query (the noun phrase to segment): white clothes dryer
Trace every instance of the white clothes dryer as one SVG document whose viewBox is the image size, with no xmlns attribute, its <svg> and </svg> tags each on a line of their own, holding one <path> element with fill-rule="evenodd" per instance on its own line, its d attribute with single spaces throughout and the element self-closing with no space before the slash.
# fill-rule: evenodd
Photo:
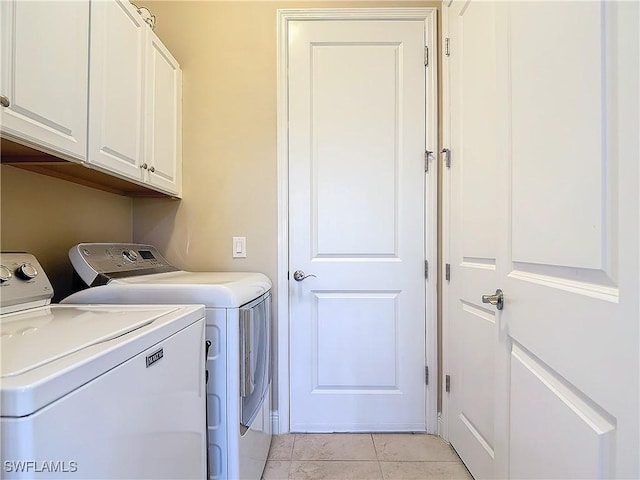
<svg viewBox="0 0 640 480">
<path fill-rule="evenodd" d="M 71 248 L 69 255 L 75 271 L 88 288 L 73 294 L 63 301 L 74 303 L 116 303 L 150 304 L 167 303 L 204 304 L 206 312 L 206 337 L 210 344 L 207 360 L 208 382 L 207 390 L 209 479 L 260 479 L 265 465 L 271 441 L 271 393 L 270 340 L 271 282 L 265 275 L 258 273 L 232 272 L 189 272 L 180 270 L 172 265 L 151 245 L 129 244 L 83 243 Z"/>
<path fill-rule="evenodd" d="M 202 479 L 206 472 L 205 427 L 204 306 L 164 305 L 50 305 L 53 289 L 35 256 L 24 253 L 1 253 L 0 258 L 0 365 L 2 478 L 172 479 L 177 478 Z"/>
</svg>

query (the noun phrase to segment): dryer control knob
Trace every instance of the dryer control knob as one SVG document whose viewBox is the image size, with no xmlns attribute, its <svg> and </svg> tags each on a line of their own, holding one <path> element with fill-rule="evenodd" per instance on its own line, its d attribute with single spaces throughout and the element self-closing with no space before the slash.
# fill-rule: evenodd
<svg viewBox="0 0 640 480">
<path fill-rule="evenodd" d="M 136 262 L 138 258 L 138 256 L 136 252 L 132 250 L 123 250 L 122 255 L 125 260 L 127 260 L 131 262 Z"/>
<path fill-rule="evenodd" d="M 4 283 L 12 278 L 12 274 L 10 269 L 3 265 L 0 265 L 0 283 Z"/>
<path fill-rule="evenodd" d="M 38 274 L 37 269 L 30 263 L 26 262 L 19 266 L 16 271 L 16 275 L 21 278 L 25 280 L 30 280 L 35 278 Z"/>
</svg>

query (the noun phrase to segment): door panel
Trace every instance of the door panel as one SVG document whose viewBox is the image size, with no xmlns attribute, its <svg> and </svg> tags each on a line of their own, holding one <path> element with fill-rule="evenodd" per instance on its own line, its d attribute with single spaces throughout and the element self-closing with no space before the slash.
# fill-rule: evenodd
<svg viewBox="0 0 640 480">
<path fill-rule="evenodd" d="M 629 131 L 638 129 L 638 4 L 621 2 L 548 2 L 454 3 L 450 11 L 452 136 L 451 205 L 453 271 L 449 293 L 452 333 L 452 377 L 450 401 L 450 440 L 476 478 L 637 478 L 640 473 L 638 462 L 639 297 L 638 266 L 638 138 Z M 468 236 L 474 229 L 495 229 L 495 261 L 466 262 L 459 231 Z M 495 91 L 461 87 L 469 79 L 467 45 L 485 42 L 493 47 L 484 74 Z M 484 213 L 485 224 L 464 215 L 487 192 L 469 187 L 466 174 L 493 168 L 492 181 L 478 173 L 472 178 L 487 182 L 495 194 L 495 205 Z M 474 156 L 479 147 L 464 125 L 472 125 L 483 114 L 496 126 L 485 150 L 496 155 Z M 484 336 L 467 317 L 492 312 L 496 323 Z M 493 293 L 497 287 L 505 291 L 504 310 L 480 303 L 481 294 Z M 482 8 L 486 19 L 471 24 L 472 13 Z M 478 104 L 494 95 L 482 112 Z M 467 105 L 476 105 L 472 113 L 462 108 Z M 474 373 L 482 376 L 482 381 L 469 378 Z M 480 250 L 484 236 L 477 235 Z M 456 200 L 468 195 L 468 202 Z"/>
<path fill-rule="evenodd" d="M 312 200 L 317 219 L 311 220 L 317 229 L 313 239 L 316 255 L 327 258 L 345 255 L 375 257 L 396 256 L 398 189 L 396 172 L 399 159 L 395 140 L 399 117 L 399 45 L 344 44 L 312 45 L 313 76 L 312 81 L 312 163 L 315 196 Z M 375 185 L 377 195 L 361 195 L 358 185 Z M 363 128 L 363 115 L 372 120 Z M 376 72 L 375 82 L 370 77 L 372 72 Z M 336 231 L 344 233 L 336 236 Z"/>
<path fill-rule="evenodd" d="M 513 344 L 511 355 L 510 395 L 511 399 L 510 452 L 510 478 L 608 478 L 612 472 L 615 432 L 615 419 L 598 407 L 593 406 L 583 393 L 577 391 L 524 348 Z M 540 442 L 540 438 L 545 438 L 545 442 Z M 552 422 L 544 420 L 547 416 Z"/>
<path fill-rule="evenodd" d="M 499 52 L 499 78 L 504 82 L 500 101 L 505 172 L 511 172 L 506 199 L 504 270 L 500 283 L 513 300 L 505 306 L 503 321 L 507 335 L 505 346 L 509 356 L 509 475 L 515 477 L 625 478 L 638 476 L 638 235 L 637 196 L 624 196 L 624 190 L 638 191 L 638 177 L 637 140 L 623 141 L 617 131 L 621 121 L 638 126 L 637 78 L 638 56 L 619 56 L 625 32 L 634 32 L 623 41 L 638 44 L 638 6 L 621 2 L 558 2 L 553 5 L 512 2 L 498 10 L 505 28 L 498 32 L 502 43 L 510 47 Z M 552 438 L 541 448 L 531 449 L 532 436 L 521 431 L 547 431 Z M 635 77 L 635 106 L 630 108 L 621 84 Z M 545 21 L 551 33 L 544 36 L 536 35 L 530 24 Z M 628 15 L 636 24 L 629 29 L 620 25 Z M 635 201 L 634 214 L 622 207 L 627 201 Z M 635 455 L 627 455 L 625 445 L 635 445 Z M 633 239 L 633 248 L 625 239 Z"/>
<path fill-rule="evenodd" d="M 358 292 L 360 293 L 314 293 L 315 314 L 312 320 L 316 336 L 311 342 L 317 346 L 317 354 L 313 361 L 317 373 L 316 390 L 346 389 L 355 390 L 384 390 L 399 388 L 397 375 L 399 354 L 396 331 L 399 328 L 397 314 L 398 293 Z M 361 329 L 364 325 L 377 331 L 376 335 L 362 335 Z M 342 352 L 339 357 L 335 352 Z M 370 352 L 376 352 L 374 357 Z"/>
<path fill-rule="evenodd" d="M 462 139 L 456 149 L 454 162 L 460 176 L 460 185 L 456 192 L 460 199 L 462 233 L 461 244 L 462 263 L 475 264 L 466 266 L 472 268 L 495 268 L 497 229 L 497 217 L 488 213 L 494 212 L 498 201 L 498 193 L 494 183 L 497 173 L 495 161 L 496 152 L 495 137 L 495 101 L 496 89 L 494 72 L 495 58 L 492 54 L 494 47 L 491 13 L 493 9 L 492 5 L 466 4 L 460 2 L 452 8 L 459 8 L 457 26 L 459 37 L 456 54 L 461 56 L 459 67 L 454 74 L 459 88 L 455 101 L 460 135 Z"/>
<path fill-rule="evenodd" d="M 602 116 L 607 114 L 604 55 L 607 45 L 603 43 L 604 27 L 603 6 L 598 2 L 561 3 L 527 2 L 509 11 L 510 30 L 508 40 L 511 49 L 508 68 L 511 79 L 511 125 L 512 211 L 513 261 L 539 266 L 559 266 L 565 269 L 574 268 L 601 270 L 603 261 L 606 221 L 606 185 L 607 167 L 605 145 L 606 126 Z M 545 21 L 545 34 L 540 36 L 536 21 Z M 580 51 L 593 52 L 588 55 L 569 55 Z M 566 180 L 580 176 L 580 183 Z M 581 141 L 575 141 L 577 131 Z M 558 272 L 562 278 L 568 275 Z"/>
<path fill-rule="evenodd" d="M 449 439 L 473 473 L 482 477 L 490 476 L 493 469 L 495 442 L 494 420 L 495 396 L 495 362 L 498 327 L 495 310 L 481 303 L 481 295 L 496 289 L 496 260 L 498 256 L 498 231 L 499 187 L 495 181 L 497 174 L 495 53 L 494 6 L 493 2 L 454 2 L 450 8 L 449 32 L 454 59 L 450 62 L 451 94 L 451 161 L 450 175 L 452 230 L 450 249 L 451 279 L 449 294 L 449 313 L 451 325 L 451 393 Z"/>
<path fill-rule="evenodd" d="M 424 233 L 425 69 L 424 60 L 425 22 L 421 21 L 293 21 L 289 27 L 289 128 L 290 274 L 299 269 L 316 276 L 299 282 L 290 277 L 291 431 L 322 431 L 425 430 L 425 322 Z"/>
</svg>

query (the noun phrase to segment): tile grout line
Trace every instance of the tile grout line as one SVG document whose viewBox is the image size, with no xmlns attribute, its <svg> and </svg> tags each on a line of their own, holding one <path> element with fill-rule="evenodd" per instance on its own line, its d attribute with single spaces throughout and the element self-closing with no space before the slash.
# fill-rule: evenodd
<svg viewBox="0 0 640 480">
<path fill-rule="evenodd" d="M 380 460 L 378 455 L 378 451 L 377 450 L 375 441 L 373 435 L 373 433 L 370 433 L 371 439 L 373 446 L 376 459 L 377 460 L 379 461 Z"/>
<path fill-rule="evenodd" d="M 291 450 L 289 456 L 289 466 L 287 474 L 287 479 L 290 479 L 291 477 L 293 465 L 293 458 L 295 446 L 298 435 L 299 434 L 294 434 L 293 436 L 293 440 Z"/>
<path fill-rule="evenodd" d="M 379 475 L 380 480 L 384 480 L 384 476 L 380 459 L 378 451 L 373 433 L 370 433 L 376 459 Z"/>
<path fill-rule="evenodd" d="M 293 434 L 293 440 L 291 449 L 289 457 L 289 460 L 292 461 L 295 448 L 296 441 L 298 436 L 298 434 Z"/>
</svg>

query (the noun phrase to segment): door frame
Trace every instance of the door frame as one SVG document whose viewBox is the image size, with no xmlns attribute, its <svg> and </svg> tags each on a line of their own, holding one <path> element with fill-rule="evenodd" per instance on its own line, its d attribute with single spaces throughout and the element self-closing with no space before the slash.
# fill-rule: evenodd
<svg viewBox="0 0 640 480">
<path fill-rule="evenodd" d="M 445 441 L 449 441 L 448 427 L 449 399 L 446 390 L 446 376 L 449 371 L 449 354 L 450 350 L 449 339 L 449 283 L 445 275 L 445 264 L 450 264 L 450 243 L 451 233 L 450 210 L 451 199 L 450 176 L 450 168 L 443 167 L 441 172 L 440 193 L 441 208 L 440 257 L 439 281 L 441 286 L 440 291 L 440 310 L 441 314 L 440 345 L 441 356 L 440 375 L 441 409 L 438 419 L 438 433 Z M 441 67 L 441 102 L 442 114 L 441 118 L 442 140 L 442 148 L 449 148 L 451 144 L 450 85 L 450 70 L 448 60 L 443 52 Z M 452 1 L 443 0 L 441 15 L 441 36 L 442 46 L 449 35 L 449 11 Z M 444 153 L 439 150 L 438 159 Z M 444 166 L 444 157 L 442 165 Z"/>
<path fill-rule="evenodd" d="M 290 358 L 289 344 L 290 338 L 289 291 L 289 240 L 288 219 L 289 206 L 288 191 L 289 185 L 288 170 L 289 166 L 288 147 L 288 83 L 287 66 L 289 21 L 350 20 L 402 20 L 423 21 L 425 25 L 425 41 L 429 54 L 429 66 L 426 72 L 426 136 L 427 150 L 438 152 L 438 95 L 437 7 L 420 8 L 283 9 L 277 9 L 277 161 L 278 257 L 276 287 L 276 349 L 277 368 L 274 376 L 276 384 L 277 409 L 271 412 L 271 420 L 274 433 L 286 433 L 290 431 L 290 381 L 289 376 Z M 425 313 L 425 363 L 429 368 L 429 382 L 426 388 L 426 424 L 428 433 L 437 433 L 438 427 L 437 401 L 438 389 L 437 322 L 437 240 L 438 164 L 435 153 L 428 161 L 429 172 L 425 174 L 425 257 L 429 266 L 429 274 L 426 282 Z"/>
</svg>

